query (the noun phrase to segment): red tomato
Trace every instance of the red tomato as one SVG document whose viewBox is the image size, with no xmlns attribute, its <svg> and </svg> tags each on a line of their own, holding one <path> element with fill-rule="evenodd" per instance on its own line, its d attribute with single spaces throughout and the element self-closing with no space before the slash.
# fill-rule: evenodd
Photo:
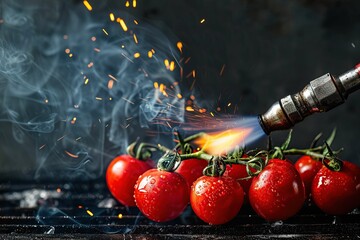
<svg viewBox="0 0 360 240">
<path fill-rule="evenodd" d="M 202 170 L 206 167 L 207 167 L 208 163 L 206 160 L 200 159 L 189 159 L 181 162 L 180 166 L 174 171 L 182 175 L 185 179 L 186 180 L 189 187 L 189 192 L 190 190 L 191 186 L 199 177 L 203 176 Z"/>
<path fill-rule="evenodd" d="M 322 167 L 323 166 L 321 161 L 316 160 L 309 156 L 306 155 L 299 158 L 294 165 L 297 171 L 299 172 L 300 176 L 304 183 L 306 196 L 310 196 L 309 195 L 311 191 L 311 185 L 314 178 L 317 173 Z"/>
<path fill-rule="evenodd" d="M 273 221 L 285 220 L 295 215 L 300 210 L 304 203 L 305 199 L 305 192 L 304 185 L 299 175 L 294 166 L 287 161 L 276 159 L 272 159 L 264 169 L 254 178 L 249 190 L 249 196 L 250 204 L 257 214 L 266 220 Z"/>
<path fill-rule="evenodd" d="M 183 212 L 189 201 L 189 189 L 186 181 L 180 174 L 173 172 L 169 172 L 155 169 L 151 169 L 140 176 L 136 184 L 134 193 L 136 205 L 145 216 L 154 221 L 159 222 L 169 221 L 178 217 Z"/>
<path fill-rule="evenodd" d="M 228 176 L 233 178 L 239 182 L 243 189 L 245 195 L 245 199 L 247 202 L 248 198 L 248 195 L 249 189 L 251 185 L 252 181 L 253 178 L 248 179 L 244 180 L 240 180 L 238 179 L 248 177 L 248 174 L 246 170 L 246 166 L 242 164 L 233 164 L 231 165 L 227 165 L 224 173 L 223 176 Z"/>
<path fill-rule="evenodd" d="M 126 206 L 135 206 L 134 196 L 134 186 L 139 176 L 146 171 L 152 168 L 152 161 L 141 161 L 128 155 L 121 155 L 112 160 L 106 171 L 106 180 L 108 188 L 113 196 L 122 204 Z"/>
<path fill-rule="evenodd" d="M 334 215 L 338 215 L 345 214 L 349 212 L 355 208 L 359 206 L 360 200 L 360 171 L 359 167 L 352 163 L 347 161 L 343 161 L 343 166 L 341 170 L 337 172 L 330 170 L 324 166 L 319 170 L 315 177 L 313 181 L 311 190 L 312 192 L 312 197 L 316 205 L 324 212 L 328 214 Z"/>
<path fill-rule="evenodd" d="M 190 199 L 191 206 L 197 216 L 204 221 L 210 224 L 222 224 L 227 222 L 234 218 L 238 213 L 243 203 L 244 193 L 242 188 L 236 180 L 230 177 L 216 177 L 202 176 L 194 182 L 191 188 Z"/>
</svg>

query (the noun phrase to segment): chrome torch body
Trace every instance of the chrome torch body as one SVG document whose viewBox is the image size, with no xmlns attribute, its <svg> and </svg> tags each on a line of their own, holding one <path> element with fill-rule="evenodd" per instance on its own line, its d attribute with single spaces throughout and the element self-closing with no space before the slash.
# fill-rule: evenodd
<svg viewBox="0 0 360 240">
<path fill-rule="evenodd" d="M 318 112 L 326 112 L 345 102 L 349 94 L 359 89 L 360 87 L 360 63 L 355 68 L 337 77 L 334 76 L 328 73 L 318 78 L 311 81 L 302 91 L 285 97 L 272 105 L 267 112 L 259 116 L 259 121 L 261 126 L 266 134 L 270 134 L 270 132 L 278 130 L 289 129 L 309 115 Z"/>
</svg>

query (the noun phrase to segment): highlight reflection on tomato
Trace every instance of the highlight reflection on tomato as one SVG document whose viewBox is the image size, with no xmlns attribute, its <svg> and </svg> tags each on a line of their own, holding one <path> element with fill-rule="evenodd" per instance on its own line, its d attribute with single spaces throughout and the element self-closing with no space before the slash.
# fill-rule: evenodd
<svg viewBox="0 0 360 240">
<path fill-rule="evenodd" d="M 272 159 L 264 169 L 254 178 L 249 191 L 249 196 L 250 204 L 259 216 L 269 221 L 274 221 L 285 220 L 295 215 L 301 208 L 305 200 L 305 192 L 304 185 L 299 174 L 293 165 L 286 160 Z"/>
<path fill-rule="evenodd" d="M 153 221 L 160 222 L 168 221 L 176 218 L 183 212 L 189 201 L 189 192 L 186 180 L 179 174 L 175 172 L 171 172 L 155 169 L 151 169 L 142 174 L 136 182 L 134 194 L 136 205 L 145 216 Z"/>
</svg>

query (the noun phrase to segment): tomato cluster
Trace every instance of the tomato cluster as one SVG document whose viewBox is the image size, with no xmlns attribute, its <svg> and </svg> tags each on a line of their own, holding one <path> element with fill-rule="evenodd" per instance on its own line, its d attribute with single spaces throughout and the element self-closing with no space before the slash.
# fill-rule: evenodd
<svg viewBox="0 0 360 240">
<path fill-rule="evenodd" d="M 227 164 L 223 174 L 211 176 L 203 175 L 203 169 L 208 166 L 208 161 L 201 159 L 190 159 L 182 161 L 176 171 L 170 171 L 155 169 L 151 161 L 140 161 L 128 155 L 123 155 L 114 159 L 107 168 L 106 179 L 109 190 L 120 203 L 127 206 L 137 206 L 146 217 L 157 222 L 169 221 L 180 216 L 189 203 L 197 216 L 205 222 L 212 224 L 223 224 L 233 219 L 239 212 L 243 204 L 248 202 L 258 215 L 270 222 L 288 219 L 296 214 L 303 206 L 306 199 L 310 197 L 313 201 L 323 212 L 333 215 L 345 214 L 360 206 L 360 167 L 347 161 L 341 161 L 342 168 L 336 171 L 329 169 L 328 165 L 309 156 L 302 156 L 294 165 L 290 161 L 273 158 L 265 160 L 266 164 L 259 172 L 248 166 L 241 164 Z M 247 177 L 251 172 L 256 174 L 251 178 Z"/>
</svg>

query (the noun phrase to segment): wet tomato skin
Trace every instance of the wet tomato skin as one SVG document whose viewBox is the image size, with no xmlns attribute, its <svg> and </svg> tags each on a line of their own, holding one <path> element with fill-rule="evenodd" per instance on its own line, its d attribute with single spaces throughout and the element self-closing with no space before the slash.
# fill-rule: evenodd
<svg viewBox="0 0 360 240">
<path fill-rule="evenodd" d="M 312 183 L 311 194 L 312 192 L 312 198 L 316 205 L 324 212 L 331 215 L 339 215 L 348 213 L 354 209 L 359 206 L 360 200 L 360 171 L 359 167 L 352 163 L 347 161 L 343 161 L 343 166 L 341 170 L 336 172 L 329 169 L 324 166 L 319 170 L 314 179 Z"/>
<path fill-rule="evenodd" d="M 299 172 L 300 176 L 304 183 L 305 187 L 306 196 L 309 196 L 311 189 L 312 182 L 314 178 L 317 173 L 322 167 L 322 162 L 314 159 L 310 156 L 306 155 L 304 155 L 297 160 L 294 165 L 297 171 Z"/>
<path fill-rule="evenodd" d="M 197 216 L 205 222 L 215 225 L 218 224 L 223 224 L 234 218 L 238 213 L 243 204 L 244 194 L 242 187 L 236 180 L 230 177 L 216 177 L 202 176 L 194 182 L 191 188 L 190 199 L 191 206 Z"/>
<path fill-rule="evenodd" d="M 141 161 L 129 155 L 122 155 L 113 159 L 109 165 L 106 172 L 106 182 L 109 190 L 114 197 L 116 199 L 122 204 L 126 206 L 135 206 L 134 196 L 134 186 L 137 180 L 140 175 L 153 167 L 153 164 L 151 160 L 147 161 Z"/>
<path fill-rule="evenodd" d="M 179 174 L 175 172 L 169 172 L 155 169 L 151 169 L 142 174 L 136 182 L 134 194 L 136 205 L 145 216 L 150 219 L 157 222 L 163 222 L 175 219 L 183 212 L 189 201 L 189 189 L 186 180 Z"/>
<path fill-rule="evenodd" d="M 227 165 L 224 173 L 223 176 L 228 176 L 233 178 L 239 182 L 243 189 L 245 196 L 245 200 L 247 203 L 248 199 L 248 193 L 252 182 L 252 178 L 248 179 L 240 180 L 239 179 L 243 178 L 248 177 L 248 174 L 246 170 L 246 165 L 240 164 L 234 164 L 230 165 Z M 256 170 L 252 171 L 255 172 L 255 171 Z"/>
<path fill-rule="evenodd" d="M 204 168 L 207 167 L 208 163 L 206 160 L 200 159 L 189 159 L 182 161 L 179 167 L 175 171 L 184 177 L 188 184 L 189 190 L 190 191 L 192 185 L 197 179 L 203 175 L 203 173 L 202 173 Z"/>
<path fill-rule="evenodd" d="M 274 221 L 285 220 L 295 215 L 300 210 L 304 203 L 305 199 L 305 188 L 299 174 L 293 165 L 287 161 L 276 159 L 272 159 L 264 169 L 254 178 L 249 191 L 249 199 L 252 207 L 258 215 L 268 221 Z"/>
</svg>

